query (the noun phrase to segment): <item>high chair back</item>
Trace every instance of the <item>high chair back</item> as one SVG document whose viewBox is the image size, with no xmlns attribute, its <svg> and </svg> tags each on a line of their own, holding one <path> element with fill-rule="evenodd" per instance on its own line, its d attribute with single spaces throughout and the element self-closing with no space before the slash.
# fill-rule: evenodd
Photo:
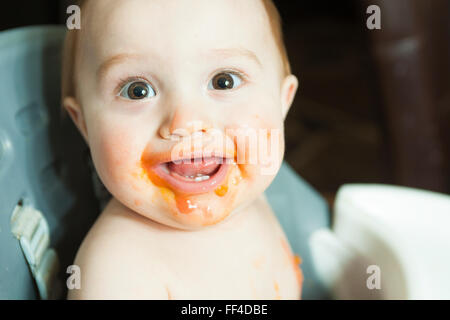
<svg viewBox="0 0 450 320">
<path fill-rule="evenodd" d="M 87 148 L 68 117 L 63 114 L 60 105 L 60 67 L 62 43 L 65 32 L 64 28 L 53 26 L 39 26 L 9 30 L 0 33 L 0 247 L 0 299 L 25 299 L 63 297 L 65 289 L 66 269 L 71 263 L 82 240 L 98 213 L 98 206 L 92 190 L 91 176 L 89 172 Z"/>
</svg>

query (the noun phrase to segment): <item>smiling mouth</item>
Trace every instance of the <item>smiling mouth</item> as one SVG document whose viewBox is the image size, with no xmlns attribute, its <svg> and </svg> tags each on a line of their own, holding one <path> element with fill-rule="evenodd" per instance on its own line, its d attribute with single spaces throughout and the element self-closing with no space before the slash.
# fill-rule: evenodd
<svg viewBox="0 0 450 320">
<path fill-rule="evenodd" d="M 226 177 L 229 167 L 228 158 L 208 157 L 209 158 L 193 159 L 186 159 L 175 162 L 164 162 L 157 165 L 154 168 L 155 173 L 168 184 L 175 191 L 187 194 L 193 194 L 206 193 L 219 187 Z"/>
</svg>

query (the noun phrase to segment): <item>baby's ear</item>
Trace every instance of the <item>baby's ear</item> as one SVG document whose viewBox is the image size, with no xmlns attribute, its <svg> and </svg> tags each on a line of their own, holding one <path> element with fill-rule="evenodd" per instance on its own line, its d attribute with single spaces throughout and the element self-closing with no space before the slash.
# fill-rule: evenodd
<svg viewBox="0 0 450 320">
<path fill-rule="evenodd" d="M 291 74 L 287 76 L 284 78 L 281 89 L 281 100 L 283 120 L 285 118 L 290 108 L 296 93 L 298 86 L 298 81 L 297 77 Z"/>
<path fill-rule="evenodd" d="M 71 97 L 65 97 L 63 100 L 63 105 L 66 110 L 79 130 L 86 141 L 88 144 L 88 136 L 86 124 L 82 109 L 80 105 L 75 98 Z"/>
</svg>

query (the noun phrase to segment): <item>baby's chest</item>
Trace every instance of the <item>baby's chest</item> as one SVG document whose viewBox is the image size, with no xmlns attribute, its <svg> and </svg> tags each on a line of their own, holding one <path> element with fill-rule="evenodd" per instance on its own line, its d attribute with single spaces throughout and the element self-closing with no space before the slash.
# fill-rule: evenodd
<svg viewBox="0 0 450 320">
<path fill-rule="evenodd" d="M 276 234 L 276 229 L 272 235 L 263 236 L 257 232 L 253 234 L 250 232 L 241 238 L 237 237 L 222 243 L 209 243 L 204 246 L 191 249 L 185 249 L 178 259 L 179 263 L 174 262 L 174 266 L 170 268 L 168 286 L 171 292 L 171 296 L 176 299 L 298 299 L 300 295 L 299 271 L 296 267 L 283 234 Z"/>
</svg>

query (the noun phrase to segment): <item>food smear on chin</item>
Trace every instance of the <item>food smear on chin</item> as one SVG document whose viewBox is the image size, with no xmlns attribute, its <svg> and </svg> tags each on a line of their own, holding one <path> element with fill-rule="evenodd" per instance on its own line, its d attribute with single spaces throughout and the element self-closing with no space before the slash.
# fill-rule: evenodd
<svg viewBox="0 0 450 320">
<path fill-rule="evenodd" d="M 226 194 L 228 190 L 228 186 L 226 185 L 222 185 L 220 186 L 214 190 L 215 194 L 219 196 L 220 197 L 226 196 L 224 195 Z"/>
<path fill-rule="evenodd" d="M 199 205 L 192 200 L 187 197 L 183 196 L 176 196 L 175 199 L 177 207 L 180 212 L 184 214 L 188 214 L 190 213 L 199 207 Z"/>
</svg>

